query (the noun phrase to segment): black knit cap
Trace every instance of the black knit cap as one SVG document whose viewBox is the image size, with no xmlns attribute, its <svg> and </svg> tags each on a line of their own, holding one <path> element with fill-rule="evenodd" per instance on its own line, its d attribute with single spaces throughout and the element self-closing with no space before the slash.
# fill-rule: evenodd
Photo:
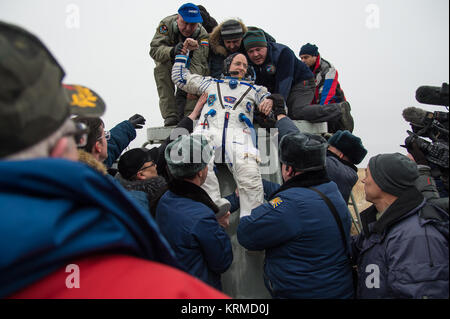
<svg viewBox="0 0 450 319">
<path fill-rule="evenodd" d="M 118 170 L 122 177 L 128 180 L 137 174 L 143 165 L 147 162 L 152 162 L 156 163 L 159 155 L 158 147 L 157 149 L 156 147 L 149 150 L 142 148 L 138 148 L 132 149 L 124 153 L 120 158 L 118 164 Z"/>
<path fill-rule="evenodd" d="M 318 56 L 319 55 L 318 48 L 317 46 L 309 43 L 308 43 L 304 45 L 300 48 L 299 56 L 304 55 Z"/>
<path fill-rule="evenodd" d="M 231 19 L 224 22 L 221 27 L 221 36 L 223 40 L 229 40 L 242 38 L 244 34 L 242 26 L 240 22 L 236 20 Z"/>
</svg>

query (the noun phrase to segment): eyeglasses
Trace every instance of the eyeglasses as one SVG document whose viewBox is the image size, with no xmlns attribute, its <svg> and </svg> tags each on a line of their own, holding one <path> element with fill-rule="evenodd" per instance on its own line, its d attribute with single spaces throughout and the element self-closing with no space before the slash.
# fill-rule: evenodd
<svg viewBox="0 0 450 319">
<path fill-rule="evenodd" d="M 64 136 L 73 136 L 78 148 L 81 148 L 86 146 L 87 142 L 87 138 L 89 130 L 85 123 L 80 122 L 74 123 L 75 125 L 75 131 L 64 134 Z"/>
<path fill-rule="evenodd" d="M 104 136 L 107 141 L 110 140 L 111 136 L 111 135 L 110 131 L 105 130 L 104 133 L 105 134 L 101 136 L 96 140 L 101 140 L 103 137 Z"/>
<path fill-rule="evenodd" d="M 147 166 L 140 169 L 139 171 L 146 170 L 144 169 L 150 168 L 156 165 L 156 163 L 151 163 L 151 164 Z"/>
</svg>

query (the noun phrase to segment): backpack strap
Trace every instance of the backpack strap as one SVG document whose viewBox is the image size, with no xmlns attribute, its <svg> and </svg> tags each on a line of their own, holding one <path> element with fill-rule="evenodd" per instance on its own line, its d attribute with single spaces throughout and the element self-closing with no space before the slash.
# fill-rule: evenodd
<svg viewBox="0 0 450 319">
<path fill-rule="evenodd" d="M 347 254 L 350 259 L 350 253 L 348 247 L 344 230 L 342 222 L 336 209 L 334 205 L 328 197 L 321 192 L 315 188 L 311 187 L 308 188 L 312 190 L 319 194 L 319 195 L 325 202 L 329 208 L 338 226 L 341 236 L 341 238 Z"/>
</svg>

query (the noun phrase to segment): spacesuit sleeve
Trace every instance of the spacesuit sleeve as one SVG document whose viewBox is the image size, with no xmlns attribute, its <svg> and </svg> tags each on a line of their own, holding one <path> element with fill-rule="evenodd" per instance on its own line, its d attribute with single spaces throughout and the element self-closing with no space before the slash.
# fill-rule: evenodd
<svg viewBox="0 0 450 319">
<path fill-rule="evenodd" d="M 177 55 L 175 58 L 175 62 L 172 69 L 172 80 L 175 85 L 179 88 L 188 93 L 197 95 L 201 95 L 209 86 L 214 81 L 212 77 L 208 76 L 203 76 L 196 74 L 192 74 L 187 67 L 188 57 L 184 55 Z"/>
<path fill-rule="evenodd" d="M 262 86 L 254 86 L 255 92 L 255 101 L 257 106 L 259 106 L 260 103 L 269 96 L 271 95 L 268 91 L 266 87 Z"/>
</svg>

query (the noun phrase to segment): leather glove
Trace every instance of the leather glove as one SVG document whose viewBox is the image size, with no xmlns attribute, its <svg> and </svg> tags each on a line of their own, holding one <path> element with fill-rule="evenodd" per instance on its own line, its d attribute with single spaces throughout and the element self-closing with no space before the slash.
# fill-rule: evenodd
<svg viewBox="0 0 450 319">
<path fill-rule="evenodd" d="M 272 111 L 275 117 L 275 119 L 278 115 L 282 114 L 287 115 L 286 111 L 285 102 L 283 96 L 279 94 L 273 94 L 267 98 L 273 100 L 273 106 Z"/>
<path fill-rule="evenodd" d="M 128 120 L 135 129 L 142 129 L 146 121 L 144 117 L 143 116 L 139 114 L 135 114 Z"/>
<path fill-rule="evenodd" d="M 182 54 L 181 53 L 181 52 L 183 48 L 183 44 L 184 43 L 180 42 L 172 48 L 170 52 L 171 59 L 174 60 L 176 55 Z"/>
<path fill-rule="evenodd" d="M 407 147 L 408 152 L 412 155 L 416 163 L 420 165 L 429 165 L 428 161 L 425 156 L 425 155 L 420 149 L 416 142 L 413 142 L 412 144 Z"/>
</svg>

